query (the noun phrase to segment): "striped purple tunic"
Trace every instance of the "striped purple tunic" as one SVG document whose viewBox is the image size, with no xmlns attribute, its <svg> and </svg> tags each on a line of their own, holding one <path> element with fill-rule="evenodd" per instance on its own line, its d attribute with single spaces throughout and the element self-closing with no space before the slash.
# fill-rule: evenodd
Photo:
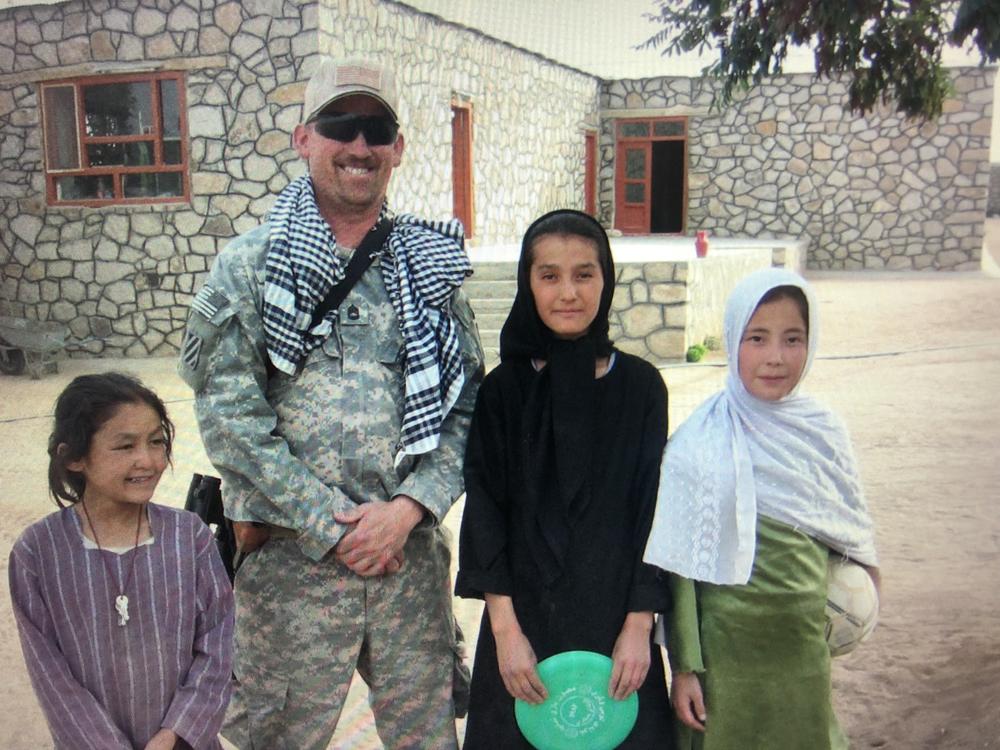
<svg viewBox="0 0 1000 750">
<path fill-rule="evenodd" d="M 133 552 L 122 554 L 85 548 L 78 515 L 70 508 L 54 513 L 28 527 L 14 545 L 9 561 L 10 588 L 24 656 L 33 685 L 47 719 L 56 748 L 107 750 L 142 748 L 159 729 L 169 728 L 196 750 L 221 747 L 217 737 L 230 696 L 233 619 L 233 594 L 210 530 L 192 513 L 149 503 L 149 523 L 155 541 L 135 549 L 135 568 L 128 590 L 130 620 L 120 627 L 113 603 L 126 576 Z M 109 580 L 109 566 L 116 578 Z"/>
</svg>

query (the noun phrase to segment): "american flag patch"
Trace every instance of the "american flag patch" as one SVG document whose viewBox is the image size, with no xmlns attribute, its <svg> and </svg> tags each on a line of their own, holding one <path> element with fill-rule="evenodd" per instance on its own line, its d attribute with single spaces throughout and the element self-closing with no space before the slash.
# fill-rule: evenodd
<svg viewBox="0 0 1000 750">
<path fill-rule="evenodd" d="M 206 283 L 197 294 L 191 304 L 192 309 L 196 311 L 207 319 L 211 321 L 217 313 L 228 305 L 228 299 L 222 294 Z"/>
<path fill-rule="evenodd" d="M 381 74 L 379 70 L 362 67 L 358 65 L 344 65 L 336 68 L 335 81 L 336 86 L 362 85 L 377 91 L 381 89 Z"/>
</svg>

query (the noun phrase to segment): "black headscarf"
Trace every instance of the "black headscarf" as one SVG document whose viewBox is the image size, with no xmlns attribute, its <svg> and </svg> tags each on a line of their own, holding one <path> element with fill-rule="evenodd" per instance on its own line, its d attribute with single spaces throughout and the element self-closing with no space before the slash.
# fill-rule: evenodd
<svg viewBox="0 0 1000 750">
<path fill-rule="evenodd" d="M 558 577 L 569 544 L 572 518 L 590 503 L 593 435 L 596 429 L 596 359 L 610 355 L 613 348 L 609 336 L 609 316 L 615 285 L 615 271 L 607 234 L 595 219 L 579 211 L 564 209 L 545 214 L 531 224 L 524 236 L 518 268 L 516 297 L 500 336 L 501 361 L 535 358 L 546 361 L 546 366 L 531 382 L 521 422 L 520 450 L 525 471 L 525 513 L 528 545 L 546 584 Z M 597 314 L 587 333 L 577 340 L 558 339 L 539 317 L 530 286 L 530 272 L 533 259 L 532 246 L 543 234 L 586 238 L 595 244 L 604 282 Z"/>
</svg>

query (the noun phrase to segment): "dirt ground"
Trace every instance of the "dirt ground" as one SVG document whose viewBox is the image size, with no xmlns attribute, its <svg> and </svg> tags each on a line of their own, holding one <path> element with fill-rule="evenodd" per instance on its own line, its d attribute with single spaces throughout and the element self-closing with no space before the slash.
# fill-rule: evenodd
<svg viewBox="0 0 1000 750">
<path fill-rule="evenodd" d="M 822 305 L 820 354 L 806 387 L 842 414 L 851 429 L 876 525 L 884 579 L 881 621 L 873 637 L 856 652 L 834 662 L 835 704 L 854 748 L 947 749 L 1000 748 L 1000 454 L 1000 278 L 989 274 L 871 274 L 809 273 Z M 52 747 L 25 672 L 7 594 L 6 558 L 21 529 L 52 509 L 45 485 L 45 447 L 53 399 L 71 377 L 86 372 L 120 368 L 136 373 L 163 396 L 179 428 L 174 471 L 163 480 L 155 498 L 164 504 L 181 505 L 191 471 L 209 471 L 191 414 L 190 392 L 174 374 L 172 360 L 115 361 L 70 360 L 42 379 L 0 377 L 0 481 L 3 522 L 0 528 L 0 658 L 0 749 L 21 750 Z M 673 425 L 721 383 L 723 368 L 698 366 L 665 369 L 664 374 L 671 391 Z M 367 712 L 363 687 L 356 685 L 331 747 L 358 750 L 380 749 Z M 456 612 L 471 639 L 478 630 L 479 605 L 456 599 Z M 987 223 L 994 259 L 1000 260 L 1000 218 Z M 457 529 L 461 505 L 450 513 L 447 525 Z"/>
</svg>

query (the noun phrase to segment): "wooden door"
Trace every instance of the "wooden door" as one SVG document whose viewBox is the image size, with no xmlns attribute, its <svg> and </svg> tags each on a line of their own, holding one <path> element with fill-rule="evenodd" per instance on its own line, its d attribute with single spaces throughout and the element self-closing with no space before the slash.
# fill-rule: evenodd
<svg viewBox="0 0 1000 750">
<path fill-rule="evenodd" d="M 584 211 L 592 216 L 596 216 L 597 211 L 596 202 L 597 162 L 597 133 L 593 131 L 585 131 L 585 164 L 584 187 Z"/>
<path fill-rule="evenodd" d="M 474 219 L 472 165 L 472 107 L 466 103 L 452 103 L 452 167 L 453 213 L 464 225 L 466 238 L 471 238 L 474 234 Z"/>
<path fill-rule="evenodd" d="M 615 227 L 626 234 L 644 234 L 649 232 L 650 224 L 650 217 L 652 173 L 652 143 L 648 141 L 625 141 L 617 145 L 615 192 L 616 198 Z"/>
</svg>

